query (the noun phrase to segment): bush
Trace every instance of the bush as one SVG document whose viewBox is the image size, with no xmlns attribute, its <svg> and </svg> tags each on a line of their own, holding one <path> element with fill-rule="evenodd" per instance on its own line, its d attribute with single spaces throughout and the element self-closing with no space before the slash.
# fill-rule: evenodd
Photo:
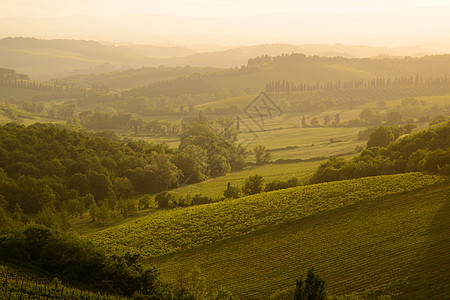
<svg viewBox="0 0 450 300">
<path fill-rule="evenodd" d="M 297 176 L 286 181 L 275 180 L 267 184 L 266 185 L 264 190 L 265 192 L 288 188 L 297 186 L 300 184 L 298 179 Z"/>
<path fill-rule="evenodd" d="M 148 209 L 153 201 L 152 202 L 152 197 L 148 194 L 146 194 L 140 198 L 139 197 L 138 204 L 139 209 Z"/>
<path fill-rule="evenodd" d="M 201 194 L 196 194 L 192 199 L 192 205 L 195 205 L 208 204 L 213 202 L 213 199 L 209 197 L 200 195 Z"/>
<path fill-rule="evenodd" d="M 260 193 L 263 191 L 263 187 L 264 179 L 261 175 L 256 174 L 256 175 L 250 177 L 246 179 L 245 183 L 242 189 L 245 195 L 251 195 L 255 194 Z"/>
<path fill-rule="evenodd" d="M 175 199 L 174 195 L 171 194 L 166 191 L 163 191 L 156 195 L 155 198 L 156 203 L 158 203 L 158 208 L 168 208 L 173 203 Z"/>
<path fill-rule="evenodd" d="M 134 215 L 137 212 L 138 208 L 138 204 L 136 200 L 134 199 L 129 198 L 127 199 L 120 199 L 119 204 L 119 210 L 122 215 L 122 216 L 126 217 Z"/>
<path fill-rule="evenodd" d="M 254 148 L 254 149 L 256 161 L 256 164 L 259 165 L 265 164 L 270 162 L 271 158 L 271 154 L 268 152 L 267 151 L 265 147 L 259 145 Z"/>
<path fill-rule="evenodd" d="M 231 186 L 229 182 L 227 188 L 223 193 L 225 198 L 230 198 L 234 199 L 238 198 L 242 196 L 242 192 L 241 188 L 235 186 Z"/>
</svg>

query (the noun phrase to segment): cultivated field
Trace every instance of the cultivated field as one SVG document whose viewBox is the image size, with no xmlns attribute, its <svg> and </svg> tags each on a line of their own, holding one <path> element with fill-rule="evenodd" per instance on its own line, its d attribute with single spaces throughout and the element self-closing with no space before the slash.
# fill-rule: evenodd
<svg viewBox="0 0 450 300">
<path fill-rule="evenodd" d="M 384 197 L 388 195 L 402 193 L 428 186 L 433 185 L 442 180 L 440 176 L 423 175 L 419 173 L 411 173 L 395 175 L 370 177 L 351 180 L 304 186 L 254 195 L 242 198 L 178 209 L 162 210 L 146 217 L 135 219 L 121 225 L 108 228 L 85 237 L 102 248 L 118 253 L 125 253 L 130 250 L 134 250 L 141 254 L 144 258 L 148 258 L 185 250 L 240 236 L 268 227 L 298 220 L 317 213 L 348 206 L 366 200 Z"/>
<path fill-rule="evenodd" d="M 303 276 L 311 266 L 326 280 L 329 293 L 333 295 L 356 294 L 363 298 L 376 298 L 381 295 L 391 295 L 403 299 L 411 299 L 419 297 L 430 299 L 444 299 L 450 294 L 450 280 L 449 276 L 450 261 L 447 251 L 450 247 L 450 189 L 448 182 L 435 186 L 389 196 L 368 197 L 357 203 L 340 208 L 314 214 L 310 216 L 277 226 L 269 226 L 259 231 L 201 247 L 151 259 L 147 263 L 156 265 L 168 280 L 176 281 L 182 274 L 198 268 L 211 286 L 223 286 L 244 299 L 261 299 L 266 298 L 275 291 L 293 286 L 297 278 Z"/>
</svg>

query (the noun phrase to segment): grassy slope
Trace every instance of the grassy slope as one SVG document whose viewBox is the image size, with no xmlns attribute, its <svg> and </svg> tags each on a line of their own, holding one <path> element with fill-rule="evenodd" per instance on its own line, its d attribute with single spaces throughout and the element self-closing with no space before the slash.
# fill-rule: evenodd
<svg viewBox="0 0 450 300">
<path fill-rule="evenodd" d="M 258 94 L 251 94 L 253 95 L 248 95 L 235 97 L 231 97 L 223 99 L 208 103 L 197 105 L 194 107 L 198 110 L 204 110 L 210 107 L 213 111 L 215 107 L 216 108 L 231 107 L 229 106 L 235 105 L 241 110 L 245 109 L 245 108 L 254 98 L 258 96 Z"/>
<path fill-rule="evenodd" d="M 268 227 L 260 231 L 202 247 L 152 259 L 148 262 L 156 265 L 162 272 L 163 276 L 172 280 L 181 272 L 198 266 L 211 284 L 225 287 L 244 299 L 260 299 L 266 297 L 278 289 L 284 289 L 294 284 L 296 279 L 306 272 L 312 266 L 326 280 L 329 292 L 336 295 L 356 292 L 361 293 L 368 289 L 372 289 L 371 295 L 403 293 L 402 298 L 411 299 L 420 296 L 427 299 L 443 299 L 450 294 L 449 274 L 450 260 L 447 252 L 450 247 L 450 188 L 447 182 L 436 186 L 386 197 L 370 197 L 358 203 L 296 220 L 291 223 Z"/>
<path fill-rule="evenodd" d="M 239 186 L 243 185 L 246 179 L 251 175 L 258 174 L 264 177 L 266 183 L 276 179 L 279 180 L 286 180 L 295 177 L 304 177 L 314 172 L 322 161 L 313 161 L 311 162 L 288 163 L 284 164 L 270 164 L 259 166 L 252 166 L 240 171 L 233 172 L 220 177 L 214 178 L 195 184 L 182 186 L 172 191 L 171 192 L 177 195 L 184 196 L 188 194 L 192 195 L 199 194 L 211 197 L 222 197 L 228 183 L 234 186 Z"/>
<path fill-rule="evenodd" d="M 118 253 L 124 253 L 131 250 L 139 252 L 142 256 L 148 258 L 185 250 L 243 235 L 268 227 L 298 220 L 316 213 L 347 206 L 366 200 L 403 192 L 434 184 L 441 179 L 436 176 L 428 176 L 417 173 L 372 177 L 346 181 L 326 183 L 299 187 L 255 195 L 243 198 L 204 205 L 194 206 L 182 209 L 162 210 L 149 216 L 133 220 L 124 224 L 107 229 L 85 236 L 99 246 Z"/>
<path fill-rule="evenodd" d="M 283 159 L 308 159 L 320 157 L 328 157 L 341 154 L 354 152 L 356 146 L 360 144 L 366 144 L 362 141 L 357 141 L 357 135 L 360 130 L 364 130 L 365 128 L 356 127 L 348 128 L 330 128 L 326 127 L 320 128 L 305 128 L 298 127 L 294 128 L 287 128 L 271 130 L 267 130 L 262 132 L 256 132 L 256 138 L 249 148 L 251 149 L 256 145 L 262 145 L 271 151 L 272 160 Z M 251 133 L 244 133 L 240 135 L 239 140 L 245 143 L 246 139 L 249 139 L 255 134 Z M 329 139 L 334 139 L 336 142 L 331 143 Z"/>
</svg>

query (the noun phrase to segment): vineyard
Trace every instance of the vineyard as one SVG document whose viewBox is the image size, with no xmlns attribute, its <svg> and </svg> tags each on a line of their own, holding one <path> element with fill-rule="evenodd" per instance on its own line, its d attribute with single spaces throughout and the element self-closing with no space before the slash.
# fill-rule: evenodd
<svg viewBox="0 0 450 300">
<path fill-rule="evenodd" d="M 417 173 L 371 177 L 353 180 L 305 186 L 265 193 L 234 200 L 228 200 L 211 204 L 157 212 L 148 216 L 141 218 L 85 236 L 89 240 L 100 247 L 121 254 L 131 251 L 135 251 L 145 258 L 149 258 L 185 250 L 241 236 L 272 226 L 287 223 L 320 213 L 352 205 L 365 200 L 374 199 L 381 199 L 389 195 L 403 193 L 435 184 L 443 180 L 440 176 L 425 175 Z"/>
<path fill-rule="evenodd" d="M 0 265 L 0 299 L 5 299 L 12 300 L 19 299 L 23 300 L 32 299 L 53 299 L 76 300 L 98 299 L 101 300 L 113 300 L 128 299 L 126 298 L 87 290 L 80 288 L 68 286 L 61 283 L 61 281 L 56 278 L 52 280 L 47 277 L 42 277 L 31 275 L 29 271 L 25 272 L 14 269 L 4 265 Z"/>
<path fill-rule="evenodd" d="M 330 295 L 353 295 L 343 299 L 390 299 L 389 296 L 401 299 L 445 299 L 450 293 L 450 282 L 448 249 L 450 249 L 450 204 L 450 188 L 447 181 L 430 187 L 389 196 L 369 197 L 358 203 L 297 220 L 277 226 L 270 226 L 262 230 L 221 242 L 177 253 L 150 259 L 148 263 L 156 265 L 166 279 L 175 281 L 178 276 L 187 270 L 200 269 L 204 277 L 208 278 L 210 286 L 222 286 L 243 299 L 266 299 L 274 292 L 292 287 L 297 279 L 312 266 L 327 283 L 327 289 Z M 416 188 L 422 186 L 417 181 Z"/>
</svg>

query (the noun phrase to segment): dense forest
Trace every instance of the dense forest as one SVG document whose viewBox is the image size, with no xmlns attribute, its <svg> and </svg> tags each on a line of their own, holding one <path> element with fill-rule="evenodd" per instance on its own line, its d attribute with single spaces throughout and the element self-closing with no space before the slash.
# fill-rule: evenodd
<svg viewBox="0 0 450 300">
<path fill-rule="evenodd" d="M 104 137 L 94 137 L 82 132 L 77 132 L 53 125 L 37 124 L 26 127 L 22 125 L 8 124 L 0 127 L 1 136 L 0 145 L 0 195 L 4 202 L 6 211 L 24 216 L 25 220 L 30 216 L 40 223 L 61 228 L 68 226 L 64 222 L 64 213 L 82 216 L 84 209 L 90 209 L 95 215 L 96 209 L 111 211 L 118 210 L 126 215 L 127 206 L 125 199 L 136 193 L 154 193 L 178 186 L 181 182 L 188 183 L 198 182 L 213 176 L 221 176 L 233 170 L 242 169 L 246 164 L 245 151 L 235 144 L 235 133 L 222 131 L 220 124 L 200 115 L 197 119 L 193 119 L 182 134 L 180 147 L 176 149 L 169 148 L 165 145 L 134 141 L 124 142 L 115 141 Z"/>
</svg>

